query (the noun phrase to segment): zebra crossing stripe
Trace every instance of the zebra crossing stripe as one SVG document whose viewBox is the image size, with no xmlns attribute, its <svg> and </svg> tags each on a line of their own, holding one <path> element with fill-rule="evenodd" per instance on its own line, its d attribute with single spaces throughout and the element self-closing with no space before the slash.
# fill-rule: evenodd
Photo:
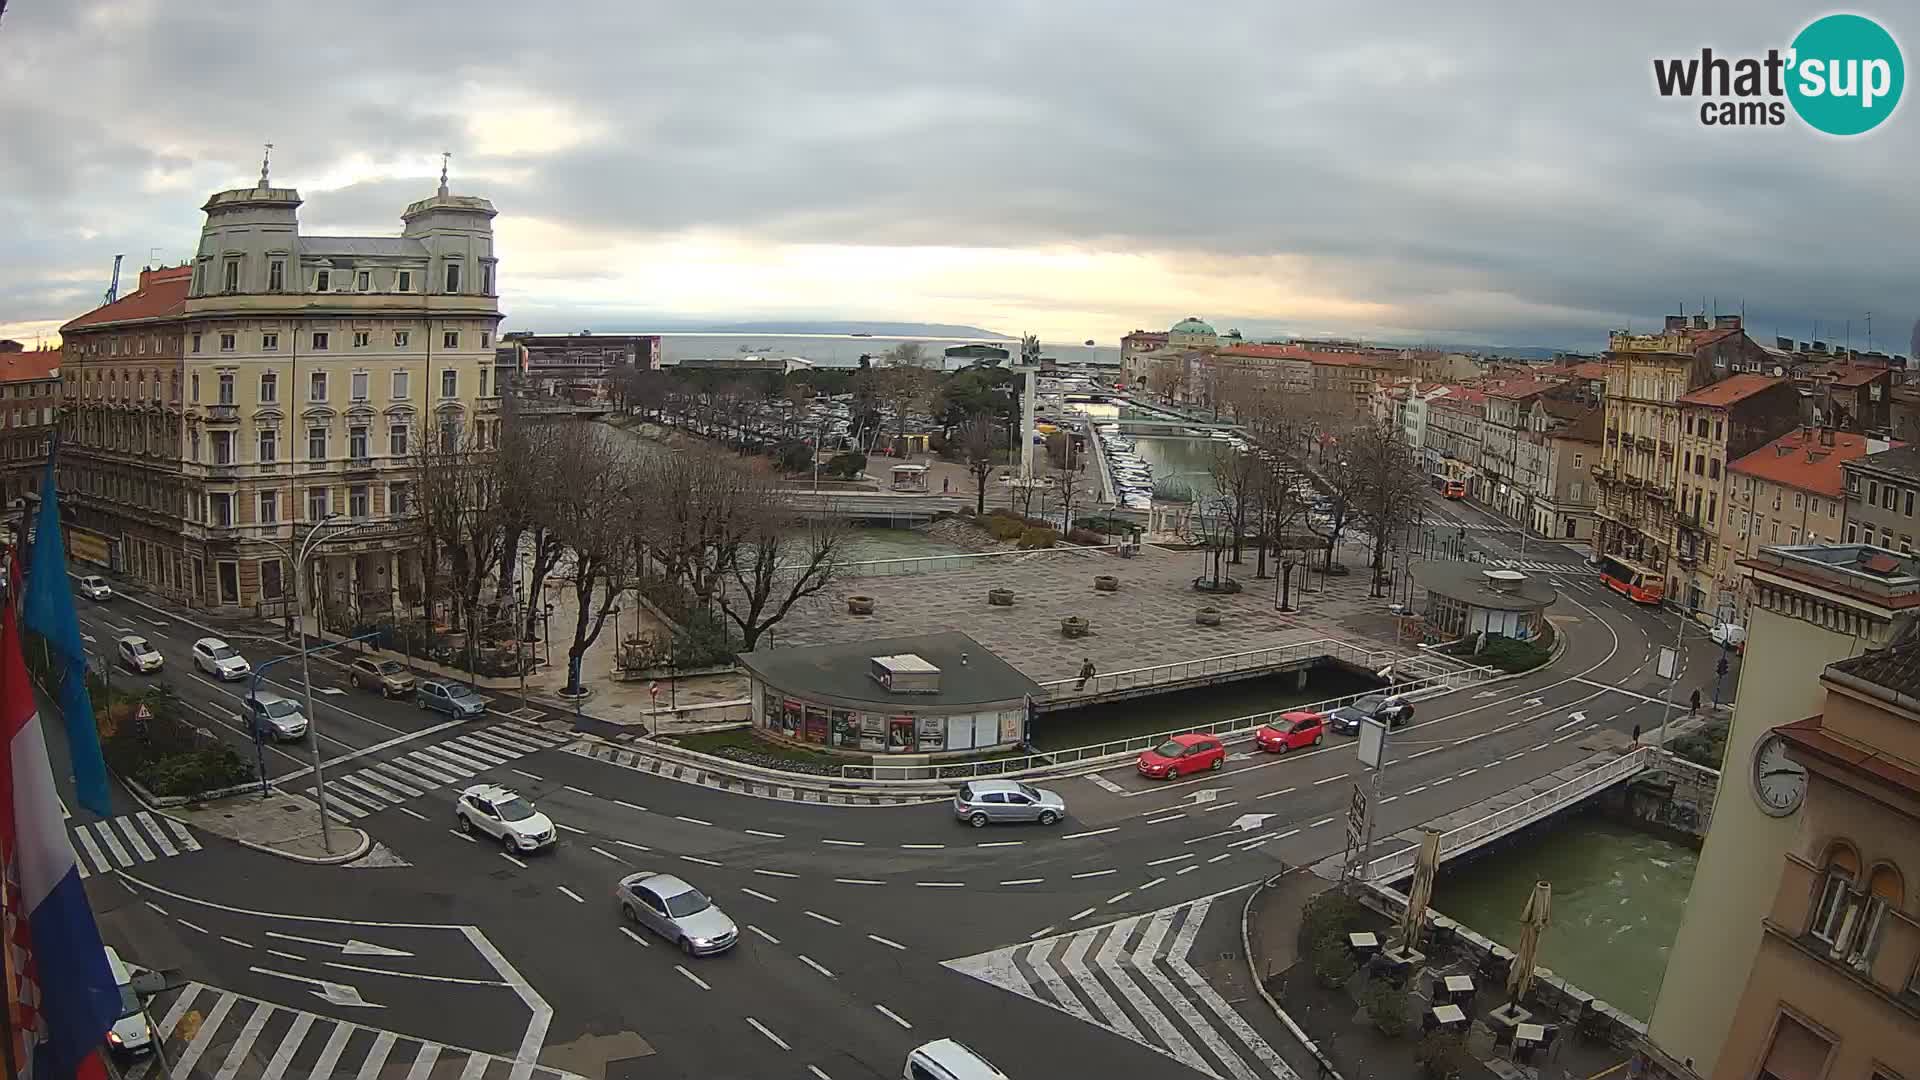
<svg viewBox="0 0 1920 1080">
<path fill-rule="evenodd" d="M 1188 999 L 1180 994 L 1152 960 L 1161 954 L 1161 946 L 1172 925 L 1175 912 L 1167 911 L 1152 918 L 1139 948 L 1127 961 L 1154 987 L 1211 1051 L 1228 1066 L 1238 1080 L 1255 1080 L 1253 1075 L 1206 1021 Z"/>
<path fill-rule="evenodd" d="M 487 1068 L 488 1060 L 480 1055 L 471 1055 L 462 1070 L 459 1080 L 480 1080 Z"/>
<path fill-rule="evenodd" d="M 338 783 L 345 785 L 362 799 L 377 800 L 384 806 L 405 800 L 390 793 L 382 791 L 355 775 L 337 777 Z"/>
<path fill-rule="evenodd" d="M 296 1016 L 293 1024 L 276 1049 L 260 1080 L 280 1080 L 317 1017 L 313 1014 L 302 1012 Z"/>
<path fill-rule="evenodd" d="M 1073 981 L 1104 1016 L 1111 1018 L 1115 1027 L 1125 1036 L 1136 1041 L 1144 1041 L 1143 1037 L 1126 1013 L 1111 997 L 1086 966 L 1085 955 L 1093 940 L 1092 935 L 1076 934 L 1069 939 L 1062 959 Z"/>
<path fill-rule="evenodd" d="M 1288 1068 L 1279 1056 L 1228 1003 L 1224 1001 L 1186 959 L 1211 900 L 1201 900 L 1188 916 L 1176 938 L 1176 944 L 1167 961 L 1209 1008 L 1270 1071 L 1280 1073 Z"/>
<path fill-rule="evenodd" d="M 357 1075 L 356 1080 L 375 1080 L 383 1069 L 397 1039 L 396 1035 L 389 1031 L 382 1031 L 376 1038 Z"/>
<path fill-rule="evenodd" d="M 1111 928 L 1098 954 L 1098 962 L 1138 1013 L 1167 1045 L 1166 1049 L 1178 1060 L 1197 1070 L 1212 1074 L 1212 1070 L 1180 1032 L 1178 1027 L 1169 1022 L 1153 1025 L 1152 1018 L 1166 1019 L 1160 1010 L 1127 972 L 1121 949 L 1138 921 L 1129 920 Z"/>
<path fill-rule="evenodd" d="M 170 857 L 177 855 L 178 851 L 170 841 L 165 832 L 148 811 L 138 811 L 135 816 L 164 855 Z"/>
<path fill-rule="evenodd" d="M 457 782 L 457 778 L 420 761 L 413 753 L 393 760 L 390 764 L 427 778 L 429 788 Z"/>
<path fill-rule="evenodd" d="M 437 1044 L 423 1041 L 405 1080 L 428 1080 L 442 1048 Z"/>
<path fill-rule="evenodd" d="M 213 1036 L 227 1016 L 237 998 L 232 995 L 222 995 L 203 1020 L 186 1048 L 174 1061 L 174 1075 L 190 1078 L 194 1066 L 210 1045 Z"/>
<path fill-rule="evenodd" d="M 156 1036 L 161 1039 L 171 1037 L 180 1022 L 198 996 L 202 986 L 197 983 L 189 983 L 178 998 L 173 1002 L 163 1019 Z"/>
<path fill-rule="evenodd" d="M 423 795 L 423 791 L 370 768 L 351 775 L 360 785 L 394 802 L 399 802 Z"/>
<path fill-rule="evenodd" d="M 182 850 L 187 851 L 198 851 L 202 850 L 201 846 L 184 825 L 172 819 L 164 819 L 166 825 L 175 836 Z"/>
<path fill-rule="evenodd" d="M 91 827 L 113 855 L 115 862 L 121 867 L 130 867 L 133 863 L 127 852 L 121 845 L 106 821 L 93 823 Z"/>
<path fill-rule="evenodd" d="M 449 744 L 441 744 L 430 748 L 437 757 L 444 759 L 475 773 L 487 770 L 501 763 L 488 756 L 484 758 L 465 747 L 456 747 Z"/>
<path fill-rule="evenodd" d="M 561 735 L 542 727 L 522 722 L 499 725 L 523 737 L 543 743 L 549 747 L 572 741 L 571 734 Z"/>
<path fill-rule="evenodd" d="M 391 777 L 396 778 L 391 783 L 404 789 L 409 785 L 422 783 L 422 777 L 407 772 L 390 763 L 380 762 L 370 766 L 368 772 L 378 771 L 382 778 Z M 422 794 L 439 785 L 429 782 L 424 785 L 424 789 L 416 789 L 414 794 Z"/>
<path fill-rule="evenodd" d="M 117 822 L 121 831 L 126 837 L 134 852 L 142 862 L 154 861 L 155 856 L 153 850 L 147 846 L 134 822 L 125 816 L 104 824 L 110 825 Z"/>
<path fill-rule="evenodd" d="M 334 787 L 328 790 L 327 805 L 329 812 L 342 812 L 354 819 L 365 817 L 369 811 L 356 803 L 337 782 Z"/>
<path fill-rule="evenodd" d="M 355 1029 L 351 1024 L 336 1022 L 334 1029 L 324 1047 L 310 1074 L 316 1080 L 326 1080 L 333 1076 L 339 1059 Z"/>
<path fill-rule="evenodd" d="M 216 1074 L 214 1080 L 235 1080 L 240 1069 L 247 1061 L 252 1045 L 257 1039 L 274 1011 L 274 1005 L 258 1005 L 243 1026 L 239 1036 L 230 1048 L 225 1060 Z"/>
<path fill-rule="evenodd" d="M 476 775 L 476 770 L 470 769 L 460 763 L 459 759 L 438 747 L 423 747 L 413 752 L 414 759 L 429 762 L 437 767 L 453 773 L 463 779 Z"/>
<path fill-rule="evenodd" d="M 449 740 L 442 748 L 456 748 L 463 754 L 491 765 L 504 764 L 518 756 L 510 757 L 499 751 L 477 741 L 469 740 L 464 735 L 461 739 Z"/>
<path fill-rule="evenodd" d="M 501 725 L 471 734 L 483 735 L 493 740 L 524 748 L 526 753 L 548 748 L 552 744 L 543 734 L 537 736 L 526 732 L 511 725 Z"/>
<path fill-rule="evenodd" d="M 468 738 L 482 745 L 495 747 L 504 752 L 510 752 L 516 757 L 546 749 L 545 744 L 532 741 L 499 729 L 490 729 L 468 733 Z"/>
<path fill-rule="evenodd" d="M 93 863 L 95 871 L 103 873 L 108 872 L 113 869 L 112 865 L 103 854 L 85 825 L 81 825 L 73 830 L 73 834 L 80 840 L 82 847 Z"/>
<path fill-rule="evenodd" d="M 1027 961 L 1037 976 L 1052 995 L 1057 1005 L 1077 1018 L 1089 1023 L 1099 1023 L 1066 986 L 1063 979 L 1048 965 L 1048 956 L 1054 941 L 1050 939 L 1039 943 L 1027 955 Z"/>
</svg>

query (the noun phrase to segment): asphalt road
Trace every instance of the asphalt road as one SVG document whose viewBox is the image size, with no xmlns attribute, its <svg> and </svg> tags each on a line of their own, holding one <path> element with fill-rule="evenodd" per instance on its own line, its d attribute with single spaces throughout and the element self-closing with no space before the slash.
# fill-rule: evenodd
<svg viewBox="0 0 1920 1080">
<path fill-rule="evenodd" d="M 208 837 L 88 878 L 108 937 L 141 963 L 181 967 L 195 985 L 159 1001 L 160 1020 L 189 1018 L 167 1045 L 197 1073 L 232 1080 L 299 1070 L 514 1080 L 550 1069 L 599 1077 L 896 1077 L 909 1047 L 950 1035 L 977 1047 L 1014 1077 L 1095 1074 L 1283 1076 L 1296 1051 L 1257 999 L 1219 990 L 1239 960 L 1238 918 L 1248 884 L 1339 851 L 1344 808 L 1360 771 L 1349 738 L 1284 755 L 1263 755 L 1240 743 L 1224 769 L 1173 783 L 1144 781 L 1128 767 L 1053 782 L 1072 809 L 1060 826 L 971 830 L 941 805 L 851 808 L 741 797 L 570 753 L 528 716 L 441 728 L 442 719 L 346 686 L 316 664 L 315 690 L 329 779 L 365 774 L 350 821 L 371 833 L 402 865 L 337 869 L 296 865 Z M 1605 592 L 1568 550 L 1529 544 L 1531 560 L 1561 565 L 1567 653 L 1550 671 L 1422 703 L 1416 723 L 1395 733 L 1380 812 L 1381 835 L 1454 810 L 1586 756 L 1579 744 L 1596 729 L 1658 725 L 1653 650 L 1674 640 L 1675 620 Z M 741 944 L 724 956 L 689 959 L 661 940 L 622 929 L 610 894 L 617 878 L 635 869 L 672 870 L 706 890 L 743 926 Z M 454 794 L 475 777 L 509 784 L 535 800 L 565 831 L 556 849 L 520 858 L 452 831 Z M 160 644 L 179 692 L 211 724 L 232 724 L 238 691 L 178 670 L 197 631 L 179 616 L 81 603 L 94 635 L 116 615 Z M 1709 686 L 1718 649 L 1689 627 L 1682 687 Z M 273 771 L 298 786 L 307 757 L 288 746 Z M 1489 558 L 1519 559 L 1496 529 L 1478 529 Z M 266 648 L 235 641 L 257 665 Z"/>
</svg>

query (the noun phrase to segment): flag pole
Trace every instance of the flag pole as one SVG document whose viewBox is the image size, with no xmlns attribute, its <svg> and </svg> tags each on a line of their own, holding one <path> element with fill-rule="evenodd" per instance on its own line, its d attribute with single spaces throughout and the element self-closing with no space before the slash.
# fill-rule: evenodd
<svg viewBox="0 0 1920 1080">
<path fill-rule="evenodd" d="M 0 862 L 5 872 L 0 872 L 0 935 L 0 961 L 3 965 L 5 982 L 4 1008 L 0 1010 L 0 1036 L 4 1036 L 4 1048 L 0 1053 L 4 1057 L 5 1080 L 19 1080 L 15 1023 L 16 999 L 19 985 L 12 945 L 17 925 L 15 906 L 16 890 L 12 883 L 12 868 L 16 852 L 10 849 L 0 853 Z M 10 608 L 16 606 L 25 573 L 19 566 L 20 551 L 17 543 L 10 549 L 5 605 Z M 0 0 L 0 9 L 4 8 L 5 0 Z M 25 522 L 23 514 L 22 531 L 24 536 Z M 4 809 L 10 816 L 12 808 L 8 807 Z"/>
</svg>

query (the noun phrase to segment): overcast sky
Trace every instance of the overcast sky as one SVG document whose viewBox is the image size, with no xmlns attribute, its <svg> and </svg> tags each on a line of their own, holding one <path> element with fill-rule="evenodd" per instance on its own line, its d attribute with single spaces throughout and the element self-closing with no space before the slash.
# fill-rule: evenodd
<svg viewBox="0 0 1920 1080">
<path fill-rule="evenodd" d="M 274 142 L 274 184 L 300 188 L 306 232 L 396 232 L 406 202 L 431 193 L 442 149 L 453 152 L 453 189 L 493 199 L 509 329 L 644 329 L 657 321 L 805 318 L 940 321 L 1106 342 L 1192 314 L 1245 331 L 1601 349 L 1609 326 L 1645 327 L 1683 303 L 1747 311 L 1754 334 L 1851 336 L 1904 351 L 1920 311 L 1920 110 L 1912 100 L 1871 136 L 1830 140 L 1803 127 L 1703 128 L 1694 105 L 1654 94 L 1651 57 L 1780 48 L 1824 6 L 1749 0 L 1734 4 L 1290 3 L 1085 0 L 570 1 L 558 4 L 392 0 L 10 0 L 0 31 L 0 332 L 30 340 L 99 302 L 115 253 L 177 261 L 194 249 L 207 194 L 254 183 L 262 142 Z M 1906 4 L 1854 9 L 1882 19 L 1915 60 L 1920 18 Z"/>
</svg>

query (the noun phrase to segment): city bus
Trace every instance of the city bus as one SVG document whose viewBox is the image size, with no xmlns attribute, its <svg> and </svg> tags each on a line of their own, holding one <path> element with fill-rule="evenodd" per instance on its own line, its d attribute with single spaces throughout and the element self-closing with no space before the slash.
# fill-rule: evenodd
<svg viewBox="0 0 1920 1080">
<path fill-rule="evenodd" d="M 1659 604 L 1663 597 L 1664 587 L 1660 574 L 1615 556 L 1603 556 L 1601 563 L 1601 577 L 1606 586 L 1636 602 L 1646 604 Z"/>
<path fill-rule="evenodd" d="M 1453 500 L 1465 499 L 1467 493 L 1466 485 L 1463 480 L 1455 479 L 1449 479 L 1444 482 L 1443 494 L 1445 498 Z"/>
</svg>

